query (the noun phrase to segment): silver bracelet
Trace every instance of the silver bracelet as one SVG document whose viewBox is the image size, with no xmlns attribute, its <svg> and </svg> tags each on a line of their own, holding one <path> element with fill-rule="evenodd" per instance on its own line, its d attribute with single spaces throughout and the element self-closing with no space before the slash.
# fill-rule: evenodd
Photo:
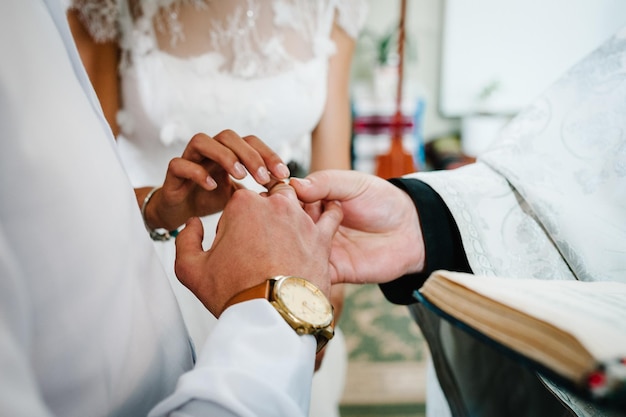
<svg viewBox="0 0 626 417">
<path fill-rule="evenodd" d="M 151 189 L 144 199 L 141 208 L 141 214 L 145 227 L 149 234 L 152 240 L 157 241 L 167 241 L 177 236 L 179 230 L 169 231 L 165 229 L 153 229 L 148 226 L 145 215 L 146 208 L 153 195 L 162 187 L 158 186 Z"/>
</svg>

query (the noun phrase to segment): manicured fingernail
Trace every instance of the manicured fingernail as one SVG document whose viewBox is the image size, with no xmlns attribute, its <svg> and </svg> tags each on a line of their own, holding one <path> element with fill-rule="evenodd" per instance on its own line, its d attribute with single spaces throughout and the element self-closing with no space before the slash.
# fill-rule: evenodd
<svg viewBox="0 0 626 417">
<path fill-rule="evenodd" d="M 281 163 L 276 166 L 276 173 L 279 178 L 286 178 L 290 176 L 290 172 L 288 167 L 285 164 Z"/>
<path fill-rule="evenodd" d="M 240 178 L 245 176 L 246 175 L 246 171 L 244 166 L 239 162 L 238 161 L 234 163 L 233 169 L 234 171 L 236 176 Z"/>
<path fill-rule="evenodd" d="M 215 180 L 210 176 L 207 176 L 205 182 L 206 180 L 206 183 L 210 189 L 214 189 L 217 188 L 217 184 Z"/>
<path fill-rule="evenodd" d="M 263 166 L 261 166 L 257 171 L 257 175 L 260 181 L 261 179 L 262 183 L 266 183 L 270 181 L 270 177 L 268 172 L 266 168 Z"/>
</svg>

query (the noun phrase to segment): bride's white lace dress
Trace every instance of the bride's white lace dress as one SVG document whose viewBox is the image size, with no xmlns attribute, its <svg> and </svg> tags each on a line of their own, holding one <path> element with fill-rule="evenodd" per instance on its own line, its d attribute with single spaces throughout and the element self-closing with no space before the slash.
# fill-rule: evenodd
<svg viewBox="0 0 626 417">
<path fill-rule="evenodd" d="M 95 40 L 118 40 L 121 47 L 121 108 L 117 116 L 120 133 L 118 140 L 120 154 L 134 187 L 151 186 L 162 183 L 169 162 L 173 157 L 180 156 L 189 139 L 198 132 L 214 135 L 225 129 L 231 129 L 243 136 L 253 134 L 261 138 L 287 162 L 295 162 L 306 171 L 310 163 L 310 134 L 321 118 L 327 95 L 327 80 L 329 59 L 336 49 L 330 35 L 334 22 L 355 39 L 364 21 L 366 10 L 364 0 L 72 0 Z M 173 276 L 174 246 L 172 242 L 156 242 L 157 249 L 170 275 L 192 338 L 198 346 L 211 328 L 213 319 L 199 302 Z M 217 219 L 217 215 L 204 218 L 206 247 L 212 242 Z"/>
<path fill-rule="evenodd" d="M 319 121 L 325 104 L 328 61 L 336 49 L 329 35 L 335 20 L 351 37 L 356 37 L 365 15 L 364 0 L 220 0 L 102 0 L 93 5 L 94 0 L 74 0 L 82 9 L 81 14 L 89 14 L 90 33 L 102 40 L 118 38 L 122 47 L 121 80 L 122 108 L 118 115 L 120 149 L 135 186 L 153 185 L 162 181 L 170 158 L 181 154 L 190 137 L 200 131 L 212 135 L 226 128 L 232 129 L 241 135 L 254 134 L 261 138 L 287 161 L 296 161 L 306 168 L 309 163 L 309 134 Z M 118 16 L 112 22 L 111 14 Z"/>
</svg>

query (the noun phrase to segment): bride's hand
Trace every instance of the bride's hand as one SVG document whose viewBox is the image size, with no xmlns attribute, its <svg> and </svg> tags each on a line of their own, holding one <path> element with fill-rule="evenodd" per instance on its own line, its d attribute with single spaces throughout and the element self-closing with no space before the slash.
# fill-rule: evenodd
<svg viewBox="0 0 626 417">
<path fill-rule="evenodd" d="M 145 211 L 146 224 L 152 228 L 163 228 L 172 230 L 178 227 L 191 217 L 196 216 L 200 217 L 221 211 L 235 190 L 243 187 L 230 178 L 243 179 L 248 171 L 259 184 L 266 185 L 277 179 L 289 178 L 289 171 L 278 155 L 256 136 L 241 137 L 231 130 L 225 130 L 213 137 L 201 133 L 194 135 L 181 156 L 170 161 L 162 189 L 155 193 Z"/>
</svg>

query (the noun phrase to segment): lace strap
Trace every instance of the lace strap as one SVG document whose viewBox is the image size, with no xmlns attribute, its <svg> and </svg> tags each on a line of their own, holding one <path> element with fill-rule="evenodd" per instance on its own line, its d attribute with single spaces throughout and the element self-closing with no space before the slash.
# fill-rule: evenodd
<svg viewBox="0 0 626 417">
<path fill-rule="evenodd" d="M 356 39 L 364 26 L 368 10 L 367 3 L 363 0 L 337 0 L 338 22 L 339 25 L 348 35 L 354 39 Z"/>
<path fill-rule="evenodd" d="M 98 42 L 104 42 L 116 40 L 119 34 L 118 20 L 119 14 L 119 6 L 120 0 L 69 0 L 68 9 L 75 9 L 78 13 L 78 17 L 94 40 Z"/>
</svg>

